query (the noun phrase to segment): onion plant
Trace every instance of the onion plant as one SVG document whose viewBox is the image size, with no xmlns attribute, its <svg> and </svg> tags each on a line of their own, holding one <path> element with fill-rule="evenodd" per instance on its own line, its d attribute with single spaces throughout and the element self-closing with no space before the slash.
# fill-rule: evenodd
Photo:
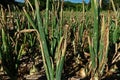
<svg viewBox="0 0 120 80">
<path fill-rule="evenodd" d="M 117 22 L 118 14 L 114 5 L 114 4 L 113 0 L 111 0 L 112 5 L 114 13 L 115 13 L 115 23 L 110 24 L 112 23 L 109 22 L 111 21 L 110 18 L 109 14 L 107 19 L 109 20 L 107 20 L 105 19 L 105 15 L 101 13 L 101 15 L 100 13 L 101 11 L 100 10 L 99 1 L 97 0 L 91 0 L 92 10 L 94 17 L 94 22 L 93 31 L 94 33 L 88 37 L 89 46 L 90 54 L 91 64 L 92 62 L 91 67 L 91 78 L 97 80 L 101 79 L 103 75 L 105 68 L 105 66 L 109 66 L 105 64 L 109 63 L 108 62 L 108 52 L 110 40 L 109 36 L 110 38 L 111 36 L 111 32 L 108 31 L 112 30 L 109 28 L 113 27 L 111 28 L 114 28 L 112 34 L 113 38 L 112 36 L 113 42 L 114 44 L 118 44 L 116 42 L 118 39 L 119 35 L 118 31 L 119 29 L 117 25 L 119 24 Z M 109 25 L 111 24 L 111 26 Z M 110 33 L 110 35 L 108 34 Z M 116 56 L 116 53 L 115 54 Z"/>
<path fill-rule="evenodd" d="M 1 23 L 3 23 L 2 26 L 1 33 L 1 37 L 2 35 L 1 40 L 2 44 L 0 46 L 1 51 L 0 49 L 1 53 L 0 51 L 2 65 L 3 69 L 7 74 L 10 78 L 11 79 L 16 80 L 17 78 L 17 72 L 18 68 L 17 59 L 16 55 L 13 53 L 14 49 L 12 42 L 13 42 L 11 37 L 8 33 L 6 28 L 9 28 L 5 25 L 7 25 L 7 19 L 6 14 L 3 9 L 2 7 L 1 9 L 1 14 L 2 12 L 1 16 L 2 15 Z"/>
<path fill-rule="evenodd" d="M 49 35 L 48 30 L 49 24 L 48 26 L 49 21 L 48 23 L 49 17 L 48 19 L 49 11 L 48 13 L 49 9 L 49 0 L 46 1 L 46 16 L 45 20 L 46 20 L 44 24 L 42 21 L 42 17 L 40 16 L 39 5 L 39 1 L 37 0 L 35 0 L 35 9 L 37 10 L 35 10 L 37 21 L 37 25 L 35 24 L 33 20 L 26 11 L 24 8 L 24 10 L 25 14 L 28 19 L 28 20 L 33 27 L 34 29 L 38 31 L 38 38 L 40 45 L 39 45 L 41 50 L 42 56 L 43 61 L 45 70 L 46 71 L 46 75 L 48 80 L 52 80 L 56 79 L 57 80 L 61 80 L 62 68 L 63 68 L 65 53 L 67 45 L 66 41 L 67 35 L 67 29 L 65 29 L 65 31 L 61 34 L 63 35 L 59 35 L 62 33 L 60 32 L 61 30 L 57 30 L 58 29 L 60 28 L 57 28 L 59 27 L 57 26 L 61 27 L 60 29 L 62 29 L 62 26 L 61 24 L 60 26 L 58 25 L 63 23 L 62 22 L 63 21 L 60 21 L 60 23 L 59 22 L 59 20 L 56 27 L 54 24 L 57 24 L 55 23 L 51 24 L 54 26 L 52 28 L 52 35 L 51 42 L 49 42 L 48 33 Z M 62 9 L 61 11 L 61 16 L 60 20 L 63 20 L 62 19 Z M 62 2 L 61 7 L 62 8 L 63 4 Z M 53 20 L 55 19 L 54 17 Z M 56 29 L 56 31 L 54 30 Z M 49 46 L 50 45 L 52 46 Z"/>
<path fill-rule="evenodd" d="M 25 34 L 25 36 L 23 36 L 23 42 L 20 42 L 20 35 L 19 37 L 17 32 L 21 31 L 20 30 L 25 28 L 25 26 L 26 22 L 24 17 L 26 16 L 23 16 L 22 17 L 21 19 L 22 12 L 18 14 L 15 14 L 18 12 L 14 12 L 14 9 L 13 12 L 9 9 L 11 8 L 9 8 L 8 12 L 6 12 L 2 9 L 4 8 L 1 8 L 1 16 L 2 16 L 1 21 L 2 24 L 1 27 L 0 31 L 1 29 L 0 37 L 1 35 L 0 42 L 1 40 L 0 45 L 0 52 L 2 65 L 3 69 L 7 75 L 11 78 L 9 79 L 16 80 L 18 77 L 18 69 L 20 64 L 20 60 L 24 54 L 25 55 L 27 53 L 25 49 L 26 45 L 25 47 L 27 41 L 27 37 L 30 36 L 30 40 L 28 40 L 28 43 L 30 43 L 30 47 L 33 47 L 35 40 L 35 36 L 30 34 Z M 28 24 L 28 28 L 30 28 L 29 22 Z M 12 28 L 14 29 L 11 29 Z"/>
<path fill-rule="evenodd" d="M 105 24 L 105 20 L 104 15 L 100 16 L 99 6 L 99 1 L 97 0 L 91 0 L 92 10 L 94 17 L 94 23 L 93 32 L 94 32 L 92 36 L 88 38 L 90 53 L 90 58 L 92 63 L 91 66 L 92 73 L 91 74 L 92 79 L 98 80 L 101 79 L 102 74 L 103 75 L 106 63 L 107 63 L 108 48 L 109 46 L 109 28 L 108 24 Z M 100 18 L 101 16 L 101 24 L 100 22 Z"/>
</svg>

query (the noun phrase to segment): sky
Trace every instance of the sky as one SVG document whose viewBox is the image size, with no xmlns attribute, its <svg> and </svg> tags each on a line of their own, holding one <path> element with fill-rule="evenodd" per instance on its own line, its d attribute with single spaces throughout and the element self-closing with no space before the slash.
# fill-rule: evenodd
<svg viewBox="0 0 120 80">
<path fill-rule="evenodd" d="M 79 3 L 83 1 L 81 0 L 63 0 L 66 1 L 70 1 L 75 3 Z M 24 2 L 24 0 L 15 0 L 19 2 Z M 90 1 L 88 0 L 83 0 L 87 3 Z"/>
<path fill-rule="evenodd" d="M 24 2 L 24 0 L 16 0 L 14 1 L 20 2 Z"/>
<path fill-rule="evenodd" d="M 63 0 L 66 1 L 70 1 L 75 3 L 79 3 L 83 1 L 81 0 Z M 83 0 L 87 3 L 90 1 L 88 0 Z"/>
</svg>

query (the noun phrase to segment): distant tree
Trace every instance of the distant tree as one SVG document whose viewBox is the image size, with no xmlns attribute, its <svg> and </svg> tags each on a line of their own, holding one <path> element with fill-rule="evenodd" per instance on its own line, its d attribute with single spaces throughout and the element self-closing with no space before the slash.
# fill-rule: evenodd
<svg viewBox="0 0 120 80">
<path fill-rule="evenodd" d="M 11 7 L 11 5 L 15 5 L 19 7 L 22 7 L 23 5 L 23 3 L 16 2 L 15 0 L 0 0 L 0 4 L 4 6 L 3 7 L 7 8 L 8 3 Z M 39 0 L 40 2 L 40 10 L 42 10 L 46 8 L 46 0 Z M 35 7 L 35 2 L 34 4 L 35 0 L 29 0 L 33 7 L 34 9 Z M 28 0 L 24 0 L 26 1 Z M 51 1 L 52 0 L 50 0 L 50 1 Z"/>
<path fill-rule="evenodd" d="M 112 5 L 111 0 L 102 0 L 102 9 L 105 9 L 103 10 L 108 9 L 112 9 Z M 116 8 L 116 9 L 120 8 L 120 0 L 113 0 L 114 4 Z"/>
<path fill-rule="evenodd" d="M 89 11 L 91 8 L 91 1 L 89 1 L 88 5 L 87 3 L 88 9 Z"/>
<path fill-rule="evenodd" d="M 114 0 L 114 3 L 116 8 L 120 8 L 120 0 Z"/>
<path fill-rule="evenodd" d="M 79 11 L 82 11 L 82 3 L 74 3 L 67 1 L 64 2 L 64 8 L 63 6 L 64 10 L 72 10 L 77 11 L 75 10 Z"/>
<path fill-rule="evenodd" d="M 101 8 L 103 10 L 107 10 L 109 7 L 109 0 L 101 0 Z M 90 0 L 88 4 L 88 9 L 91 9 L 91 0 Z M 99 1 L 100 1 L 100 0 L 99 0 Z"/>
<path fill-rule="evenodd" d="M 109 9 L 109 0 L 101 0 L 102 2 L 101 1 L 101 6 L 102 10 L 105 10 Z"/>
<path fill-rule="evenodd" d="M 5 7 L 7 7 L 8 4 L 12 5 L 10 4 L 16 4 L 15 1 L 16 0 L 0 0 L 0 4 L 4 6 Z"/>
<path fill-rule="evenodd" d="M 40 2 L 40 10 L 44 10 L 46 7 L 46 0 L 39 0 Z M 35 7 L 35 0 L 29 0 L 33 7 L 34 9 Z M 26 0 L 26 1 L 27 1 L 28 0 Z"/>
</svg>

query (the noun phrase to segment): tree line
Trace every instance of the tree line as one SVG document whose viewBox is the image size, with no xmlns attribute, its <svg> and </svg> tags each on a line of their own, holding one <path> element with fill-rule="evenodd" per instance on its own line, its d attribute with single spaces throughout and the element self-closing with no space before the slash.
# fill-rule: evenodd
<svg viewBox="0 0 120 80">
<path fill-rule="evenodd" d="M 68 10 L 81 11 L 82 9 L 82 3 L 73 3 L 69 1 L 65 1 L 64 4 L 63 8 L 64 10 Z M 0 0 L 0 4 L 2 4 L 6 9 L 8 4 L 11 5 L 15 5 L 21 7 L 22 7 L 26 4 L 24 3 L 19 3 L 14 0 Z M 102 5 L 102 9 L 105 10 L 113 8 L 112 7 L 111 2 L 110 4 L 110 0 L 101 0 L 102 2 L 101 1 Z M 40 9 L 42 10 L 46 8 L 46 4 L 45 6 L 46 2 L 46 0 L 39 0 L 40 2 Z M 90 3 L 85 3 L 84 0 L 83 1 L 85 5 L 85 9 L 88 10 L 91 8 L 91 2 L 90 4 L 91 0 L 88 2 Z M 120 8 L 120 0 L 113 0 L 116 8 Z M 34 6 L 34 0 L 29 0 L 31 3 L 34 9 L 35 4 Z M 53 3 L 51 2 L 56 0 L 54 0 L 50 0 L 50 4 L 51 4 Z M 57 0 L 56 1 L 57 4 L 57 1 L 61 1 L 59 0 Z M 50 6 L 51 9 L 51 5 L 50 5 Z"/>
</svg>

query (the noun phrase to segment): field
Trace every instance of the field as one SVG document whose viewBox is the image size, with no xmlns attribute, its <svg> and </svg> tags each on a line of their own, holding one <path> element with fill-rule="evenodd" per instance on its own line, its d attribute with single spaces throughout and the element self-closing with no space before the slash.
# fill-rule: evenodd
<svg viewBox="0 0 120 80">
<path fill-rule="evenodd" d="M 70 10 L 72 11 L 63 11 L 63 3 L 58 6 L 54 5 L 50 11 L 47 2 L 46 3 L 46 10 L 39 11 L 39 7 L 38 0 L 35 0 L 35 10 L 28 1 L 28 5 L 21 10 L 16 7 L 11 10 L 9 6 L 6 11 L 2 6 L 0 9 L 0 79 L 3 80 L 11 79 L 12 80 L 69 80 L 110 80 L 108 79 L 115 80 L 120 80 L 120 13 L 119 9 L 115 9 L 114 4 L 112 4 L 113 10 L 99 11 L 98 4 L 93 0 L 91 9 L 89 11 L 85 11 L 84 6 L 82 12 L 76 11 Z M 59 6 L 60 10 L 57 10 Z"/>
</svg>

